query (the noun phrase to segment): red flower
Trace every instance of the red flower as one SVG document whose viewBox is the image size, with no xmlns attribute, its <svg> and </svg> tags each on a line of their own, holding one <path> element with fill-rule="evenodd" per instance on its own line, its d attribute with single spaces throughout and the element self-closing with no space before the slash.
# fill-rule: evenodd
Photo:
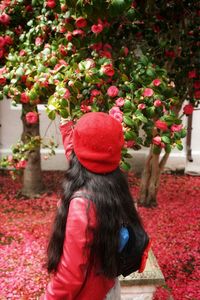
<svg viewBox="0 0 200 300">
<path fill-rule="evenodd" d="M 110 52 L 108 51 L 103 51 L 103 50 L 99 52 L 100 57 L 103 57 L 112 58 L 112 56 Z"/>
<path fill-rule="evenodd" d="M 7 34 L 4 38 L 5 44 L 10 45 L 14 44 L 13 43 L 13 39 L 8 35 Z"/>
<path fill-rule="evenodd" d="M 197 77 L 197 73 L 196 70 L 191 70 L 193 71 L 189 71 L 188 74 L 188 78 L 193 79 L 191 78 L 196 78 Z"/>
<path fill-rule="evenodd" d="M 6 78 L 4 77 L 0 77 L 0 85 L 4 85 L 6 82 Z"/>
<path fill-rule="evenodd" d="M 165 52 L 165 56 L 168 57 L 174 58 L 175 56 L 175 52 L 172 50 L 166 50 Z"/>
<path fill-rule="evenodd" d="M 9 24 L 10 20 L 10 16 L 5 13 L 4 13 L 0 15 L 0 23 L 6 26 L 7 25 Z"/>
<path fill-rule="evenodd" d="M 91 91 L 91 96 L 95 97 L 101 94 L 102 93 L 98 90 L 95 89 Z"/>
<path fill-rule="evenodd" d="M 56 6 L 56 2 L 53 0 L 49 0 L 46 2 L 46 6 L 50 8 L 54 8 Z"/>
<path fill-rule="evenodd" d="M 4 37 L 0 36 L 0 49 L 2 49 L 5 45 L 5 41 Z"/>
<path fill-rule="evenodd" d="M 103 45 L 102 42 L 100 42 L 98 43 L 93 44 L 89 47 L 93 50 L 94 50 L 98 51 L 101 50 Z"/>
<path fill-rule="evenodd" d="M 153 82 L 154 87 L 155 86 L 159 86 L 161 84 L 161 80 L 157 78 L 158 79 L 154 79 Z"/>
<path fill-rule="evenodd" d="M 158 120 L 155 122 L 155 126 L 159 129 L 163 131 L 167 131 L 168 129 L 167 123 L 164 121 Z"/>
<path fill-rule="evenodd" d="M 162 106 L 162 101 L 158 99 L 154 101 L 154 105 L 155 107 L 159 107 Z"/>
<path fill-rule="evenodd" d="M 127 47 L 123 47 L 123 49 L 122 49 L 125 56 L 127 56 L 129 52 L 129 49 Z"/>
<path fill-rule="evenodd" d="M 114 98 L 112 97 L 116 97 L 118 95 L 119 91 L 119 89 L 115 86 L 110 86 L 107 91 L 108 96 Z"/>
<path fill-rule="evenodd" d="M 16 169 L 21 169 L 26 167 L 27 163 L 27 161 L 25 160 L 21 160 L 16 164 L 15 168 L 16 166 Z"/>
<path fill-rule="evenodd" d="M 195 100 L 196 99 L 200 99 L 200 90 L 196 90 L 194 93 Z"/>
<path fill-rule="evenodd" d="M 77 28 L 83 28 L 87 26 L 87 23 L 86 19 L 82 18 L 84 17 L 80 17 L 76 20 L 75 24 Z"/>
<path fill-rule="evenodd" d="M 72 33 L 70 31 L 68 32 L 67 33 L 65 36 L 68 41 L 71 41 L 73 37 Z"/>
<path fill-rule="evenodd" d="M 108 65 L 103 65 L 102 68 L 103 73 L 107 75 L 107 76 L 111 76 L 112 77 L 113 76 L 115 72 L 113 68 L 113 65 L 111 64 L 106 64 Z"/>
<path fill-rule="evenodd" d="M 30 99 L 28 95 L 27 96 L 26 92 L 22 92 L 24 93 L 21 93 L 20 101 L 23 103 L 29 103 Z"/>
<path fill-rule="evenodd" d="M 192 104 L 188 104 L 184 106 L 183 111 L 186 115 L 191 115 L 192 114 L 194 109 Z"/>
<path fill-rule="evenodd" d="M 91 30 L 93 33 L 98 34 L 103 31 L 103 25 L 99 23 L 100 24 L 92 25 Z"/>
<path fill-rule="evenodd" d="M 200 89 L 200 81 L 195 81 L 193 85 L 194 88 L 196 89 Z"/>
<path fill-rule="evenodd" d="M 59 51 L 61 55 L 66 56 L 67 56 L 68 50 L 67 52 L 67 48 L 63 45 L 61 45 L 63 44 L 59 45 Z"/>
<path fill-rule="evenodd" d="M 143 92 L 143 96 L 146 97 L 151 97 L 154 93 L 154 91 L 150 88 L 145 88 Z"/>
<path fill-rule="evenodd" d="M 33 124 L 37 123 L 39 119 L 38 114 L 37 112 L 28 112 L 25 116 L 26 122 L 29 124 Z"/>
</svg>

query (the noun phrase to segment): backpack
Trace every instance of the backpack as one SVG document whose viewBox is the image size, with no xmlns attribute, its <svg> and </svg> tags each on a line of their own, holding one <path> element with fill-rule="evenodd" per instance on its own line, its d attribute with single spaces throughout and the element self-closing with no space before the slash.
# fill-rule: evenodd
<svg viewBox="0 0 200 300">
<path fill-rule="evenodd" d="M 118 272 L 117 276 L 122 275 L 125 277 L 136 271 L 143 272 L 146 264 L 146 261 L 148 257 L 148 252 L 150 248 L 150 244 L 151 244 L 148 236 L 143 227 L 139 224 L 134 225 L 130 224 L 126 224 L 128 225 L 123 225 L 123 228 L 126 228 L 128 232 L 129 237 L 121 252 L 118 253 Z"/>
<path fill-rule="evenodd" d="M 138 224 L 132 224 L 126 223 L 122 225 L 123 232 L 127 232 L 124 242 L 121 241 L 120 242 L 121 237 L 119 234 L 119 244 L 122 242 L 121 248 L 118 252 L 118 271 L 116 275 L 117 276 L 123 275 L 125 277 L 136 271 L 140 272 L 140 273 L 144 271 L 146 265 L 147 257 L 148 259 L 148 254 L 151 244 L 150 240 L 147 234 L 142 225 Z M 78 191 L 73 194 L 71 198 L 72 199 L 76 197 L 82 197 L 87 199 L 92 200 L 91 196 L 84 192 Z"/>
</svg>

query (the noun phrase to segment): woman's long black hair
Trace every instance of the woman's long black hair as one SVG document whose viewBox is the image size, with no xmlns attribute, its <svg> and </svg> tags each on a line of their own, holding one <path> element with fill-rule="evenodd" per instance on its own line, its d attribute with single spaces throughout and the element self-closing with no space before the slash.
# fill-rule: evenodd
<svg viewBox="0 0 200 300">
<path fill-rule="evenodd" d="M 56 271 L 63 251 L 63 246 L 65 234 L 65 229 L 70 200 L 74 192 L 83 189 L 92 195 L 92 200 L 95 204 L 97 216 L 97 222 L 98 226 L 94 234 L 94 241 L 91 247 L 91 259 L 93 256 L 94 262 L 96 257 L 101 266 L 101 272 L 108 277 L 115 277 L 117 273 L 118 261 L 119 230 L 123 222 L 130 222 L 137 225 L 141 221 L 135 208 L 133 200 L 128 185 L 127 179 L 119 168 L 110 173 L 104 174 L 96 174 L 89 171 L 80 164 L 74 153 L 72 154 L 68 169 L 65 176 L 65 180 L 63 186 L 64 190 L 61 205 L 58 209 L 54 222 L 52 234 L 49 242 L 47 256 L 48 257 L 47 266 L 48 271 L 52 272 Z"/>
</svg>

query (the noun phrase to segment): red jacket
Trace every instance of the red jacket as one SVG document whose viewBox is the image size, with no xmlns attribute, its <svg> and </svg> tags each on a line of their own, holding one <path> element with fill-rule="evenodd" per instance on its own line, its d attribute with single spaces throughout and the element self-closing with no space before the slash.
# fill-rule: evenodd
<svg viewBox="0 0 200 300">
<path fill-rule="evenodd" d="M 90 200 L 80 197 L 76 197 L 71 200 L 67 219 L 66 223 L 65 240 L 64 239 L 63 254 L 59 264 L 57 273 L 53 276 L 47 287 L 45 295 L 41 297 L 41 300 L 103 300 L 108 292 L 114 285 L 114 280 L 106 278 L 105 276 L 97 274 L 97 269 L 90 263 L 90 249 L 84 246 L 89 243 L 92 243 L 94 230 L 97 225 L 96 220 L 96 213 L 94 203 Z M 71 137 L 72 139 L 72 122 L 61 126 L 61 132 L 63 136 L 63 142 L 67 158 L 69 158 L 69 155 L 72 148 Z"/>
</svg>

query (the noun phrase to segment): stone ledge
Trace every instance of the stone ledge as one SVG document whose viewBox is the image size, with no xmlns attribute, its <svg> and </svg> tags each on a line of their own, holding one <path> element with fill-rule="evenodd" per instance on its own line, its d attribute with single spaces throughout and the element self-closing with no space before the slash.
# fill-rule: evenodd
<svg viewBox="0 0 200 300">
<path fill-rule="evenodd" d="M 144 272 L 142 273 L 135 272 L 126 277 L 120 276 L 119 278 L 121 287 L 130 286 L 152 285 L 155 286 L 163 285 L 165 282 L 165 280 L 161 270 L 153 253 L 152 250 L 150 250 L 148 258 Z"/>
</svg>

